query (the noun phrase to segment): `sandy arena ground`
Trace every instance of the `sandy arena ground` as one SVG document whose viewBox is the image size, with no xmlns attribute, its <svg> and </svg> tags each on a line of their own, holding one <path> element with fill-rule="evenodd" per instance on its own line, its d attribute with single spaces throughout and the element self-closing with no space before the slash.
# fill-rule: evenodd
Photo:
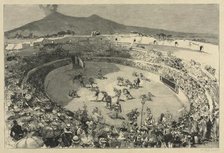
<svg viewBox="0 0 224 153">
<path fill-rule="evenodd" d="M 133 71 L 138 73 L 142 72 L 146 77 L 151 79 L 151 82 L 146 81 L 142 81 L 141 84 L 142 88 L 129 90 L 136 99 L 128 100 L 125 99 L 124 94 L 120 97 L 126 101 L 121 103 L 123 111 L 121 115 L 126 118 L 126 114 L 136 107 L 140 111 L 142 106 L 141 103 L 140 95 L 150 92 L 155 96 L 152 101 L 147 101 L 144 107 L 144 111 L 149 106 L 155 118 L 159 118 L 160 114 L 169 111 L 176 118 L 180 115 L 178 111 L 185 105 L 189 107 L 186 97 L 181 94 L 177 95 L 170 89 L 159 81 L 159 77 L 151 73 L 134 68 L 117 64 L 108 63 L 102 62 L 87 62 L 86 65 L 87 68 L 84 73 L 86 76 L 96 78 L 97 70 L 101 69 L 107 79 L 103 80 L 96 79 L 95 81 L 97 85 L 101 91 L 108 91 L 109 95 L 114 96 L 113 87 L 122 89 L 123 87 L 117 86 L 117 76 L 123 77 L 132 81 L 136 78 L 132 76 Z M 106 108 L 105 102 L 96 102 L 94 96 L 95 92 L 93 92 L 88 88 L 80 87 L 78 83 L 72 84 L 72 77 L 77 74 L 82 70 L 73 70 L 71 65 L 62 67 L 51 72 L 46 78 L 45 82 L 46 88 L 48 95 L 58 103 L 64 105 L 64 107 L 72 111 L 78 110 L 80 108 L 82 109 L 83 105 L 86 104 L 89 111 L 92 112 L 93 108 L 98 107 L 101 111 L 103 116 L 105 117 L 106 123 L 117 125 L 121 124 L 123 120 L 117 119 L 116 120 L 112 119 L 107 115 L 112 112 Z M 71 99 L 68 95 L 69 90 L 74 88 L 77 90 L 80 98 Z M 115 103 L 116 97 L 111 100 Z M 102 95 L 98 98 L 101 99 Z M 140 123 L 140 116 L 139 121 Z"/>
</svg>

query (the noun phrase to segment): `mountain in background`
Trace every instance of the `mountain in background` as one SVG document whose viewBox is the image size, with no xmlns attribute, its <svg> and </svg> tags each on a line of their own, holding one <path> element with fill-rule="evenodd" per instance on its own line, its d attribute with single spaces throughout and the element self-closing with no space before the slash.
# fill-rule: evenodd
<svg viewBox="0 0 224 153">
<path fill-rule="evenodd" d="M 203 39 L 207 42 L 214 43 L 218 44 L 218 36 L 211 34 L 193 33 L 189 33 L 177 32 L 159 29 L 148 28 L 144 27 L 128 26 L 121 24 L 115 22 L 110 20 L 105 19 L 97 15 L 92 15 L 88 17 L 77 17 L 67 16 L 57 12 L 54 12 L 40 20 L 32 22 L 18 28 L 5 32 L 5 36 L 8 38 L 15 38 L 18 34 L 27 36 L 28 35 L 36 36 L 39 37 L 49 35 L 56 34 L 61 31 L 66 31 L 68 30 L 73 31 L 78 35 L 90 35 L 92 31 L 100 31 L 101 34 L 127 33 L 129 33 L 133 31 L 141 33 L 148 35 L 154 35 L 158 34 L 163 33 L 167 35 L 173 35 L 171 36 L 175 38 L 188 39 Z"/>
</svg>

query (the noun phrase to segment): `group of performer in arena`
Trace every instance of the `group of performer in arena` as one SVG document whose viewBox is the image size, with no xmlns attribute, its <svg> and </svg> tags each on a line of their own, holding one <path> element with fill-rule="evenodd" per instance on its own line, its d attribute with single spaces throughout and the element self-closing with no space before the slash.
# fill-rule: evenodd
<svg viewBox="0 0 224 153">
<path fill-rule="evenodd" d="M 133 75 L 135 78 L 135 79 L 132 83 L 129 79 L 125 79 L 122 77 L 118 77 L 117 80 L 117 84 L 119 87 L 123 87 L 123 89 L 119 89 L 115 87 L 113 88 L 114 96 L 109 95 L 108 92 L 99 89 L 99 88 L 96 83 L 95 83 L 93 78 L 89 78 L 89 84 L 91 84 L 91 91 L 95 92 L 94 93 L 95 100 L 93 101 L 100 102 L 105 102 L 106 104 L 106 108 L 110 110 L 114 110 L 115 112 L 115 118 L 118 118 L 120 113 L 122 112 L 122 108 L 120 102 L 122 101 L 124 102 L 125 100 L 120 98 L 122 95 L 128 100 L 134 99 L 133 95 L 131 94 L 130 89 L 137 89 L 141 87 L 140 84 L 142 80 L 146 81 L 150 81 L 150 79 L 146 78 L 142 73 L 138 74 L 134 72 Z M 83 74 L 79 74 L 74 77 L 73 82 L 74 80 L 78 80 L 78 81 L 82 87 L 86 87 L 88 86 L 84 83 L 84 79 Z M 73 98 L 80 98 L 76 90 L 73 90 L 69 91 L 69 96 Z M 97 73 L 97 79 L 107 79 L 103 74 L 102 70 L 100 69 Z M 116 104 L 112 104 L 112 99 L 113 99 L 116 98 L 115 103 Z M 148 96 L 152 97 L 152 94 L 149 92 L 151 95 Z M 96 84 L 94 87 L 93 84 Z"/>
</svg>

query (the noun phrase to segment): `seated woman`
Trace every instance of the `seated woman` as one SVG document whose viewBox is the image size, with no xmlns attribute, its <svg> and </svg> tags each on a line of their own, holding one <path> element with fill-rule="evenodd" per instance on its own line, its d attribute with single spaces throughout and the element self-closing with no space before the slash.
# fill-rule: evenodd
<svg viewBox="0 0 224 153">
<path fill-rule="evenodd" d="M 10 135 L 13 139 L 18 140 L 19 140 L 23 137 L 24 133 L 24 131 L 23 131 L 21 126 L 18 124 L 16 120 L 14 120 L 13 123 L 13 125 L 11 129 Z"/>
</svg>

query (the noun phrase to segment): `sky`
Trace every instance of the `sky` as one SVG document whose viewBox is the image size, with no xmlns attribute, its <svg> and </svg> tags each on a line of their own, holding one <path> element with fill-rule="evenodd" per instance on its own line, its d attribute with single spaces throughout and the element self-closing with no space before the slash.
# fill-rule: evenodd
<svg viewBox="0 0 224 153">
<path fill-rule="evenodd" d="M 122 24 L 128 25 L 162 29 L 174 31 L 194 33 L 200 33 L 219 34 L 219 9 L 218 5 L 214 4 L 153 4 L 138 4 L 140 5 L 132 4 L 126 4 L 122 5 L 118 4 L 113 4 L 108 5 L 104 4 L 98 4 L 94 5 L 58 5 L 58 9 L 57 11 L 66 15 L 74 16 L 79 17 L 86 17 L 91 15 L 96 14 L 104 18 L 109 19 Z M 34 21 L 41 19 L 45 16 L 44 11 L 40 9 L 39 5 L 10 5 L 6 4 L 8 5 L 4 5 L 4 31 L 6 31 L 19 27 L 28 23 Z"/>
</svg>

